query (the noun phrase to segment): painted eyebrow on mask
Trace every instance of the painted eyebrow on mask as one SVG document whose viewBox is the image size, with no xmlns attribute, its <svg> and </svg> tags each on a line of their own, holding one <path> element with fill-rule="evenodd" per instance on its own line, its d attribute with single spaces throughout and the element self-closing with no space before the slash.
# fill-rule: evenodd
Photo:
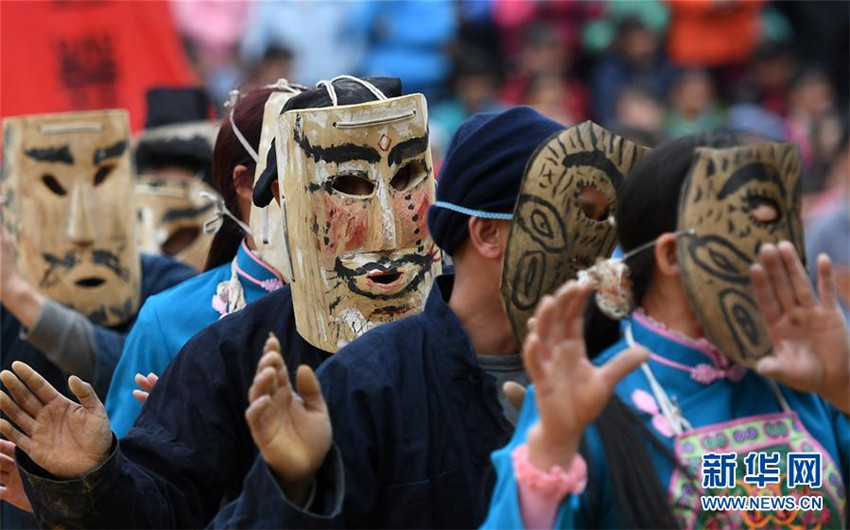
<svg viewBox="0 0 850 530">
<path fill-rule="evenodd" d="M 765 165 L 756 162 L 752 162 L 735 171 L 722 187 L 718 194 L 718 199 L 722 200 L 753 181 L 772 183 L 777 186 L 782 197 L 786 197 L 786 189 L 776 170 L 769 170 Z"/>
<path fill-rule="evenodd" d="M 63 163 L 70 165 L 74 164 L 74 160 L 68 145 L 56 147 L 33 148 L 24 151 L 26 155 L 36 161 L 41 162 Z"/>
<path fill-rule="evenodd" d="M 391 149 L 388 157 L 388 161 L 391 166 L 396 165 L 407 159 L 413 158 L 425 152 L 428 146 L 428 132 L 425 135 L 407 140 L 398 144 Z"/>
<path fill-rule="evenodd" d="M 93 161 L 94 165 L 98 165 L 102 161 L 106 159 L 118 157 L 123 154 L 127 147 L 127 143 L 125 140 L 121 140 L 110 146 L 95 150 L 93 157 Z"/>
<path fill-rule="evenodd" d="M 307 138 L 296 131 L 293 136 L 296 142 L 305 152 L 310 157 L 316 162 L 322 161 L 337 164 L 354 160 L 362 160 L 373 164 L 379 162 L 381 157 L 377 150 L 371 147 L 348 143 L 339 145 L 332 145 L 328 147 L 316 146 L 312 146 Z"/>
</svg>

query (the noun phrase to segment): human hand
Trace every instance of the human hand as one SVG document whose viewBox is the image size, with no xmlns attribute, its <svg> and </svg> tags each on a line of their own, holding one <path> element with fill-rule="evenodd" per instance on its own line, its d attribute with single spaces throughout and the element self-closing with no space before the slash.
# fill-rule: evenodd
<svg viewBox="0 0 850 530">
<path fill-rule="evenodd" d="M 541 470 L 549 470 L 553 464 L 568 469 L 586 427 L 599 416 L 606 405 L 617 383 L 648 358 L 648 352 L 640 348 L 630 348 L 621 352 L 602 366 L 595 366 L 587 357 L 583 335 L 584 308 L 593 288 L 570 281 L 559 289 L 554 296 L 546 296 L 538 306 L 524 348 L 525 365 L 535 388 L 539 420 L 530 430 L 528 436 L 528 460 Z"/>
<path fill-rule="evenodd" d="M 831 262 L 828 256 L 821 254 L 817 259 L 819 301 L 815 295 L 805 270 L 792 243 L 782 242 L 777 246 L 767 244 L 762 246 L 758 255 L 759 262 L 750 268 L 757 302 L 764 317 L 773 346 L 771 354 L 759 360 L 755 369 L 761 374 L 775 379 L 799 391 L 816 392 L 845 413 L 850 415 L 850 339 L 847 326 L 838 303 Z"/>
<path fill-rule="evenodd" d="M 0 408 L 22 431 L 4 419 L 0 419 L 0 433 L 21 448 L 35 463 L 60 479 L 68 479 L 78 477 L 96 468 L 107 456 L 112 440 L 111 430 L 105 409 L 91 386 L 74 375 L 69 378 L 70 389 L 80 402 L 76 403 L 63 396 L 40 375 L 23 362 L 17 361 L 12 364 L 13 372 L 5 370 L 0 373 L 0 378 L 12 397 L 5 392 L 0 392 Z"/>
<path fill-rule="evenodd" d="M 150 393 L 158 380 L 158 376 L 152 372 L 145 376 L 140 373 L 137 373 L 134 380 L 141 389 L 134 389 L 132 392 L 133 397 L 138 401 L 143 404 L 145 403 Z"/>
<path fill-rule="evenodd" d="M 332 442 L 332 429 L 329 414 L 319 383 L 310 367 L 303 365 L 297 371 L 297 394 L 291 385 L 283 357 L 280 352 L 280 342 L 271 334 L 264 347 L 264 354 L 258 364 L 255 379 L 249 391 L 249 407 L 245 414 L 254 440 L 263 458 L 279 479 L 287 496 L 297 504 L 304 504 L 314 477 L 330 449 Z"/>
</svg>

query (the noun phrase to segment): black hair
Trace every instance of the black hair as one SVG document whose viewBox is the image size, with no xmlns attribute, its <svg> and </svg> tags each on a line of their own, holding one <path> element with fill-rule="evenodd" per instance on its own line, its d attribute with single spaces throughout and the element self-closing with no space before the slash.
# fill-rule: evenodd
<svg viewBox="0 0 850 530">
<path fill-rule="evenodd" d="M 726 148 L 749 143 L 746 135 L 729 131 L 718 131 L 684 137 L 664 144 L 651 152 L 638 163 L 618 190 L 618 209 L 616 216 L 620 245 L 625 253 L 655 239 L 662 234 L 676 231 L 679 194 L 698 147 Z M 611 484 L 620 524 L 624 527 L 655 528 L 670 528 L 676 526 L 675 518 L 647 450 L 647 443 L 679 465 L 675 456 L 618 397 L 613 396 L 595 423 L 609 467 Z M 606 318 L 591 301 L 586 309 L 584 333 L 588 355 L 593 358 L 619 340 L 620 329 L 619 322 Z M 650 284 L 654 262 L 653 251 L 639 252 L 627 260 L 636 303 L 640 304 Z"/>
</svg>

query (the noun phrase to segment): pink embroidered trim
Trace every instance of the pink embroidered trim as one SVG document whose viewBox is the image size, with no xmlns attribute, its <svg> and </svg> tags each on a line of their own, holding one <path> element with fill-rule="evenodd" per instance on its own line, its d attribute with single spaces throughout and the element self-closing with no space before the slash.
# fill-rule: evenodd
<svg viewBox="0 0 850 530">
<path fill-rule="evenodd" d="M 634 318 L 644 326 L 672 341 L 687 347 L 701 352 L 710 358 L 713 364 L 701 363 L 692 367 L 668 359 L 653 353 L 649 354 L 651 359 L 661 364 L 689 373 L 692 379 L 702 384 L 709 384 L 720 379 L 727 378 L 734 382 L 740 381 L 746 373 L 746 369 L 731 362 L 718 351 L 715 346 L 706 339 L 694 339 L 668 329 L 665 325 L 648 316 L 643 309 L 640 308 L 633 313 Z"/>
<path fill-rule="evenodd" d="M 263 262 L 248 248 L 244 238 L 241 244 L 247 255 L 259 265 L 274 275 L 275 278 L 264 280 L 259 280 L 250 275 L 240 268 L 238 264 L 238 260 L 234 261 L 234 267 L 237 273 L 249 281 L 259 286 L 267 292 L 273 292 L 283 287 L 284 283 L 280 275 L 273 269 Z"/>
<path fill-rule="evenodd" d="M 281 282 L 281 286 L 284 283 L 282 277 L 279 272 L 264 262 L 257 256 L 255 252 L 248 247 L 245 239 L 243 239 L 241 244 L 244 249 L 249 256 L 260 266 L 265 269 L 273 275 L 277 280 Z"/>
</svg>

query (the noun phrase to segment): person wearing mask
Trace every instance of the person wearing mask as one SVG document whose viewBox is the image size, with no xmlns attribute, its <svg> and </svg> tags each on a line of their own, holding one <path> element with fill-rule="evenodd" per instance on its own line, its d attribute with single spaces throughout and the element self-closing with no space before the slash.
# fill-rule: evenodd
<svg viewBox="0 0 850 530">
<path fill-rule="evenodd" d="M 402 96 L 400 80 L 391 78 L 363 80 L 342 75 L 287 100 L 281 118 L 300 122 L 302 128 L 288 127 L 278 136 L 288 148 L 301 150 L 302 173 L 291 172 L 296 156 L 288 157 L 278 184 L 278 163 L 270 161 L 253 190 L 254 205 L 263 207 L 280 197 L 279 185 L 286 187 L 287 245 L 303 253 L 305 267 L 292 263 L 298 281 L 310 285 L 308 273 L 321 273 L 331 281 L 338 260 L 352 273 L 343 281 L 336 281 L 332 298 L 308 298 L 317 291 L 308 287 L 296 293 L 293 282 L 209 326 L 186 343 L 157 382 L 132 429 L 120 440 L 112 434 L 105 409 L 85 382 L 73 376 L 69 382 L 80 405 L 60 395 L 24 362 L 0 375 L 12 394 L 0 396 L 0 406 L 20 430 L 7 421 L 0 421 L 0 432 L 18 445 L 16 455 L 28 498 L 39 524 L 76 526 L 197 527 L 212 524 L 222 505 L 272 474 L 261 459 L 245 417 L 251 387 L 269 332 L 276 334 L 288 364 L 317 367 L 342 345 L 371 328 L 419 310 L 439 258 L 424 223 L 413 220 L 433 201 L 434 182 L 427 140 L 427 111 L 421 94 Z M 331 320 L 335 309 L 362 310 L 365 319 L 349 319 L 353 326 Z M 315 202 L 325 207 L 317 234 L 311 218 L 302 217 Z M 312 119 L 327 114 L 336 116 L 335 120 Z M 388 289 L 397 289 L 398 296 L 386 297 Z M 359 149 L 348 150 L 359 135 Z M 370 182 L 379 182 L 371 191 L 363 188 Z M 390 202 L 395 206 L 388 213 L 382 206 Z M 32 390 L 41 396 L 36 404 Z M 337 222 L 324 222 L 332 215 Z M 321 318 L 327 325 L 315 326 Z"/>
<path fill-rule="evenodd" d="M 299 397 L 284 375 L 286 366 L 273 341 L 258 368 L 247 416 L 264 462 L 274 471 L 273 477 L 247 490 L 221 512 L 223 526 L 303 527 L 326 526 L 365 527 L 473 527 L 483 522 L 493 482 L 488 456 L 510 436 L 516 416 L 506 397 L 503 382 L 528 382 L 517 349 L 527 318 L 525 311 L 542 294 L 613 248 L 613 229 L 608 219 L 616 200 L 615 189 L 643 150 L 591 123 L 567 129 L 526 106 L 497 113 L 478 114 L 466 122 L 455 135 L 438 183 L 437 200 L 429 211 L 429 227 L 436 242 L 452 257 L 456 272 L 437 278 L 422 314 L 374 330 L 355 341 L 320 368 L 315 380 L 303 366 L 298 373 Z"/>
<path fill-rule="evenodd" d="M 233 120 L 225 119 L 218 134 L 213 155 L 213 177 L 223 198 L 219 206 L 219 227 L 211 243 L 211 251 L 206 258 L 206 272 L 150 299 L 142 308 L 135 329 L 129 336 L 112 380 L 105 404 L 113 430 L 119 438 L 127 433 L 141 410 L 147 387 L 151 387 L 189 339 L 217 320 L 282 287 L 284 282 L 278 268 L 266 262 L 257 255 L 254 239 L 244 228 L 251 222 L 253 182 L 257 161 L 253 158 L 260 142 L 264 108 L 272 98 L 272 114 L 275 118 L 288 98 L 301 91 L 297 88 L 285 85 L 255 89 L 241 96 L 231 109 Z M 238 128 L 247 145 L 243 145 L 233 126 Z M 143 387 L 140 391 L 135 389 L 137 384 Z"/>
<path fill-rule="evenodd" d="M 62 394 L 71 395 L 64 381 L 71 373 L 90 379 L 99 395 L 105 395 L 124 342 L 135 321 L 139 306 L 149 297 L 195 275 L 193 269 L 167 258 L 138 253 L 135 236 L 135 212 L 132 199 L 134 173 L 130 162 L 129 120 L 125 110 L 112 110 L 14 117 L 3 119 L 4 143 L 0 244 L 0 348 L 4 370 L 19 360 L 36 367 Z M 3 507 L 4 521 L 9 524 L 33 525 L 23 519 L 13 520 L 8 506 Z"/>
<path fill-rule="evenodd" d="M 750 143 L 745 135 L 710 132 L 669 142 L 645 157 L 622 188 L 616 222 L 625 260 L 604 263 L 588 274 L 587 283 L 570 282 L 539 306 L 523 353 L 532 380 L 514 439 L 492 456 L 499 476 L 485 528 L 522 527 L 694 527 L 763 525 L 838 526 L 844 525 L 850 440 L 850 371 L 847 327 L 837 302 L 830 259 L 820 255 L 817 260 L 819 298 L 813 291 L 798 255 L 803 253 L 800 214 L 800 154 L 794 144 Z M 802 496 L 815 494 L 822 498 L 823 510 L 711 511 L 702 507 L 704 496 Z M 816 456 L 816 465 L 802 476 L 792 462 L 802 450 Z M 618 340 L 620 323 L 605 319 L 596 307 L 610 317 L 624 318 L 624 337 Z M 595 305 L 584 322 L 585 304 L 595 288 Z M 732 473 L 711 468 L 722 456 Z M 607 332 L 610 341 L 597 342 Z"/>
</svg>

